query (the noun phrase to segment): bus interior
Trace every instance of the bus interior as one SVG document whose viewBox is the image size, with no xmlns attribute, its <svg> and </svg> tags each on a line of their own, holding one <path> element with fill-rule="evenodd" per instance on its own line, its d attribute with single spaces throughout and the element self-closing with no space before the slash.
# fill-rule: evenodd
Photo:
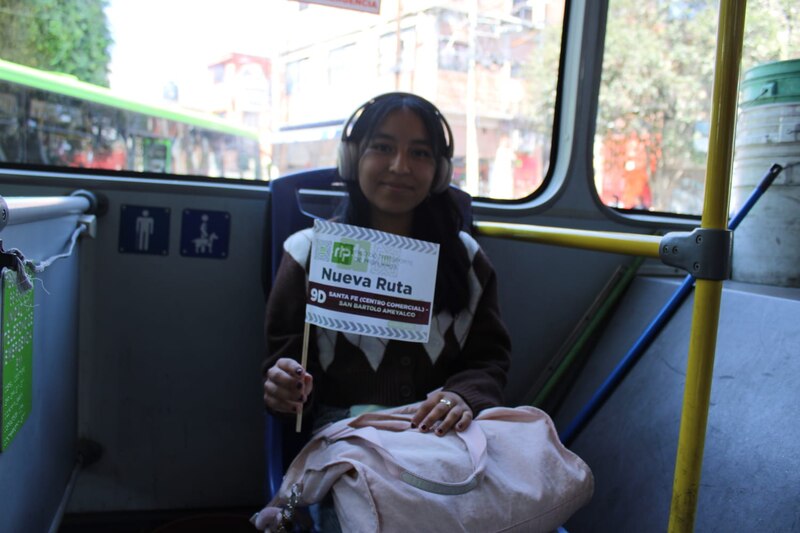
<svg viewBox="0 0 800 533">
<path fill-rule="evenodd" d="M 270 31 L 284 24 L 286 32 L 267 64 L 240 54 L 204 63 L 215 80 L 235 70 L 249 84 L 268 76 L 268 95 L 247 86 L 245 102 L 270 109 L 259 125 L 244 104 L 222 111 L 177 110 L 175 101 L 154 105 L 104 88 L 0 57 L 0 255 L 3 259 L 3 425 L 0 434 L 0 532 L 101 532 L 253 531 L 248 519 L 268 502 L 271 447 L 266 438 L 261 366 L 264 355 L 264 308 L 291 209 L 319 218 L 329 217 L 343 195 L 337 186 L 302 181 L 333 170 L 343 121 L 360 102 L 390 89 L 419 93 L 439 105 L 454 127 L 454 185 L 470 194 L 474 235 L 498 272 L 500 307 L 514 346 L 506 404 L 538 406 L 552 416 L 562 441 L 589 465 L 595 478 L 594 498 L 562 527 L 571 533 L 675 531 L 800 531 L 800 425 L 796 420 L 800 374 L 800 27 L 800 7 L 776 0 L 667 1 L 583 0 L 445 1 L 381 0 L 379 15 L 315 2 L 265 1 L 257 15 Z M 208 41 L 227 24 L 251 28 L 245 17 L 227 18 L 238 2 L 215 4 L 218 26 L 202 29 Z M 113 1 L 117 24 L 138 4 Z M 669 47 L 654 39 L 669 34 L 669 24 L 683 28 Z M 702 87 L 672 89 L 692 76 L 705 76 Z M 766 15 L 775 12 L 794 22 L 794 34 Z M 364 50 L 374 50 L 377 74 L 363 73 L 371 60 Z M 194 3 L 179 2 L 190 21 Z M 364 49 L 353 35 L 372 36 Z M 711 32 L 690 29 L 702 19 Z M 694 117 L 673 128 L 682 112 Z M 553 62 L 521 62 L 522 55 Z M 276 199 L 279 182 L 290 191 Z"/>
</svg>

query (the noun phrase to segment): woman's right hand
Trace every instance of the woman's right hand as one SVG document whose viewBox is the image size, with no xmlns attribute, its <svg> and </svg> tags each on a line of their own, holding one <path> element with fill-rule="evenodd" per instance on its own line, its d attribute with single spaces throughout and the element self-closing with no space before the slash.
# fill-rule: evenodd
<svg viewBox="0 0 800 533">
<path fill-rule="evenodd" d="M 273 411 L 278 412 L 295 413 L 299 412 L 313 390 L 313 377 L 303 369 L 298 362 L 290 358 L 281 358 L 267 371 L 264 383 L 264 401 L 266 406 Z"/>
</svg>

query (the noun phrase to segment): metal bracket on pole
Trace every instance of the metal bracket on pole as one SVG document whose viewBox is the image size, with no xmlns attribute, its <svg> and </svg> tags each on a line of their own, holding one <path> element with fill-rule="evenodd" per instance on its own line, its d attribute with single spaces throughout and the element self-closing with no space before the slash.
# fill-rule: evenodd
<svg viewBox="0 0 800 533">
<path fill-rule="evenodd" d="M 697 279 L 718 280 L 725 280 L 730 278 L 733 240 L 733 232 L 725 229 L 696 228 L 691 232 L 670 232 L 661 239 L 659 255 L 663 263 L 683 269 Z"/>
</svg>

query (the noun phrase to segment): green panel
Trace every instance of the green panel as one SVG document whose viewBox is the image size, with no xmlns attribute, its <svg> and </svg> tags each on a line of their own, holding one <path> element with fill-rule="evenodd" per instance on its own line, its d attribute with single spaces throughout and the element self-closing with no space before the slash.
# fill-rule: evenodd
<svg viewBox="0 0 800 533">
<path fill-rule="evenodd" d="M 144 170 L 149 172 L 168 173 L 173 171 L 171 156 L 171 148 L 172 142 L 168 139 L 161 139 L 143 138 L 144 158 Z"/>
<path fill-rule="evenodd" d="M 11 441 L 22 426 L 30 413 L 32 404 L 32 360 L 34 293 L 33 288 L 23 293 L 18 290 L 16 282 L 16 272 L 6 268 L 2 275 L 3 296 L 2 301 L 2 365 L 0 369 L 2 380 L 2 388 L 0 398 L 2 424 L 0 426 L 0 451 L 7 449 Z"/>
</svg>

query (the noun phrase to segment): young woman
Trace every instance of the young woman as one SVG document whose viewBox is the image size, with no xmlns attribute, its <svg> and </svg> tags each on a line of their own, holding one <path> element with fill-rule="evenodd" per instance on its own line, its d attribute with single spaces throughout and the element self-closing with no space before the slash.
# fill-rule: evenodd
<svg viewBox="0 0 800 533">
<path fill-rule="evenodd" d="M 338 162 L 339 173 L 348 186 L 349 197 L 339 221 L 441 244 L 429 343 L 421 344 L 349 334 L 314 327 L 310 337 L 307 369 L 300 366 L 305 312 L 307 267 L 311 244 L 311 229 L 296 233 L 285 242 L 283 258 L 273 284 L 266 311 L 267 358 L 264 365 L 264 402 L 272 413 L 296 413 L 301 409 L 314 428 L 377 406 L 398 406 L 423 400 L 412 422 L 420 431 L 443 435 L 452 429 L 464 430 L 480 410 L 501 404 L 510 358 L 510 341 L 498 309 L 495 272 L 475 240 L 462 230 L 462 219 L 450 191 L 453 149 L 451 131 L 444 117 L 433 104 L 414 94 L 390 93 L 375 97 L 357 110 L 344 126 Z"/>
</svg>

